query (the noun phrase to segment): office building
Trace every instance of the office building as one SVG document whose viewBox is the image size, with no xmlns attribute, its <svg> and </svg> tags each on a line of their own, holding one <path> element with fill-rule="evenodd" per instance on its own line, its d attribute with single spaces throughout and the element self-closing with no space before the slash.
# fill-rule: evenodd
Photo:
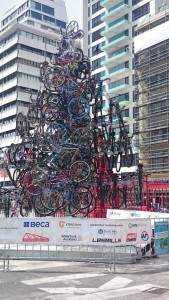
<svg viewBox="0 0 169 300">
<path fill-rule="evenodd" d="M 19 137 L 15 136 L 16 114 L 21 111 L 26 111 L 29 104 L 30 91 L 36 94 L 37 90 L 41 87 L 39 68 L 39 63 L 49 58 L 50 54 L 55 52 L 56 48 L 56 39 L 58 38 L 60 31 L 60 27 L 66 28 L 67 17 L 65 5 L 65 2 L 61 0 L 41 0 L 38 2 L 30 0 L 28 1 L 23 1 L 10 10 L 1 17 L 0 38 L 0 148 L 10 145 L 12 142 L 17 143 Z"/>
</svg>

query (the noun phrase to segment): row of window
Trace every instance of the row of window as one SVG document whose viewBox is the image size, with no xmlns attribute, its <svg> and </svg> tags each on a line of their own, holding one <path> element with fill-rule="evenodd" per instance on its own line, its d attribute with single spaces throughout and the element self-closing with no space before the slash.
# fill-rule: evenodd
<svg viewBox="0 0 169 300">
<path fill-rule="evenodd" d="M 39 68 L 39 63 L 34 61 L 20 58 L 16 58 L 12 60 L 0 67 L 0 72 L 2 72 L 13 66 L 13 65 L 18 63 L 23 64 L 25 65 L 34 67 Z"/>
<path fill-rule="evenodd" d="M 21 30 L 20 29 L 19 35 L 20 35 L 29 39 L 37 40 L 38 41 L 46 44 L 50 44 L 51 45 L 56 46 L 56 41 L 54 40 L 49 39 L 38 35 L 32 34 L 32 33 Z"/>
<path fill-rule="evenodd" d="M 116 41 L 116 40 L 126 36 L 129 36 L 129 30 L 124 30 L 126 31 L 121 32 L 116 35 L 112 36 L 114 37 L 109 38 L 108 42 L 110 43 Z"/>
<path fill-rule="evenodd" d="M 27 6 L 28 7 L 28 1 L 26 2 L 22 5 L 16 10 L 3 20 L 2 19 L 1 26 L 7 25 L 6 24 L 8 23 L 12 20 L 23 11 L 26 10 Z"/>
<path fill-rule="evenodd" d="M 129 84 L 129 77 L 127 77 L 116 81 L 109 84 L 109 89 L 114 89 L 112 88 L 120 87 L 122 85 Z"/>
<path fill-rule="evenodd" d="M 35 81 L 39 82 L 40 81 L 40 77 L 38 76 L 33 75 L 25 73 L 19 72 L 18 73 L 18 78 L 22 78 L 23 79 Z"/>
<path fill-rule="evenodd" d="M 108 73 L 110 74 L 116 72 L 125 68 L 129 68 L 129 61 L 125 61 L 127 62 L 124 62 L 120 64 L 115 66 L 108 69 Z"/>
<path fill-rule="evenodd" d="M 54 8 L 52 7 L 50 7 L 46 5 L 42 4 L 38 2 L 34 1 L 31 0 L 31 2 L 30 7 L 36 10 L 42 11 L 43 12 L 47 14 L 53 15 L 54 17 Z"/>
<path fill-rule="evenodd" d="M 29 16 L 30 16 L 35 19 L 46 22 L 47 23 L 52 25 L 56 25 L 58 27 L 62 28 L 66 28 L 66 22 L 64 22 L 60 20 L 44 15 L 42 15 L 42 14 L 35 11 L 31 11 L 29 12 Z"/>
<path fill-rule="evenodd" d="M 119 49 L 113 51 L 108 54 L 108 59 L 112 58 L 113 57 L 117 56 L 123 53 L 128 53 L 129 51 L 129 45 L 127 45 L 127 46 L 119 48 Z"/>
<path fill-rule="evenodd" d="M 11 116 L 7 118 L 4 118 L 4 119 L 0 121 L 0 125 L 8 124 L 16 121 L 16 114 L 15 116 Z"/>
<path fill-rule="evenodd" d="M 11 130 L 4 133 L 2 133 L 1 132 L 0 137 L 4 138 L 8 138 L 16 135 L 16 131 L 15 130 Z M 11 186 L 11 181 L 10 184 Z"/>
</svg>

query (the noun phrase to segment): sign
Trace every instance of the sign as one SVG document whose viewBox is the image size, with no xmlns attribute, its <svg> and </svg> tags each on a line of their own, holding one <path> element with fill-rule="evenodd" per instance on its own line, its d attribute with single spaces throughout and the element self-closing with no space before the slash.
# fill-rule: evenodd
<svg viewBox="0 0 169 300">
<path fill-rule="evenodd" d="M 142 218 L 148 218 L 153 219 L 155 218 L 160 219 L 169 218 L 169 214 L 168 213 L 152 212 L 147 211 L 131 210 L 124 210 L 108 209 L 107 212 L 107 218 L 116 219 L 121 219 Z"/>
<path fill-rule="evenodd" d="M 165 254 L 169 254 L 169 230 L 168 221 L 163 221 L 159 222 L 155 222 L 154 226 L 155 242 L 155 253 L 158 255 Z"/>
<path fill-rule="evenodd" d="M 60 245 L 91 245 L 99 246 L 128 245 L 146 243 L 150 242 L 151 238 L 151 227 L 150 220 L 146 219 L 136 220 L 131 220 L 91 219 L 84 219 L 67 217 L 65 218 L 18 218 L 0 219 L 0 243 L 29 243 Z"/>
</svg>

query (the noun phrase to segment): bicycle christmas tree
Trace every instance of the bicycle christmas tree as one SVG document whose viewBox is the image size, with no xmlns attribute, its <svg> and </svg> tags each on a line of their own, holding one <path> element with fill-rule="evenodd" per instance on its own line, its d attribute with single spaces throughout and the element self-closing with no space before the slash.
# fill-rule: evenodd
<svg viewBox="0 0 169 300">
<path fill-rule="evenodd" d="M 127 167 L 131 167 L 133 156 L 131 142 L 125 127 L 118 101 L 110 101 L 107 116 L 103 115 L 103 81 L 96 83 L 91 74 L 91 67 L 89 58 L 85 56 L 79 45 L 79 40 L 84 37 L 84 32 L 80 30 L 77 22 L 73 21 L 68 24 L 65 33 L 61 33 L 61 37 L 58 43 L 57 52 L 50 57 L 50 63 L 45 61 L 40 64 L 40 76 L 44 87 L 37 94 L 35 100 L 32 94 L 27 115 L 19 113 L 16 120 L 16 129 L 22 140 L 19 145 L 11 144 L 7 152 L 8 162 L 16 167 L 12 176 L 6 162 L 6 167 L 12 183 L 20 192 L 20 212 L 23 217 L 34 207 L 35 211 L 41 216 L 53 215 L 62 210 L 66 215 L 81 216 L 87 216 L 95 209 L 96 201 L 100 201 L 103 208 L 107 202 L 111 208 L 118 208 L 123 205 L 126 200 L 126 190 L 118 188 L 118 175 L 112 171 L 114 167 L 118 173 L 121 168 L 122 156 Z M 113 122 L 113 113 L 117 117 L 120 130 L 119 138 L 116 138 Z"/>
</svg>

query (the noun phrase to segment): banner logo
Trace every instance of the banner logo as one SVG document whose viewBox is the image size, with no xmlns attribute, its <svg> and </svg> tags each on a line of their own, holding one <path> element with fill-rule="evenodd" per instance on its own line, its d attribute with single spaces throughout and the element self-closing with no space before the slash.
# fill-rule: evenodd
<svg viewBox="0 0 169 300">
<path fill-rule="evenodd" d="M 126 238 L 126 242 L 136 241 L 137 237 L 137 233 L 128 233 Z"/>
<path fill-rule="evenodd" d="M 24 222 L 23 225 L 23 227 L 49 227 L 49 222 Z"/>
<path fill-rule="evenodd" d="M 141 237 L 143 241 L 147 241 L 149 238 L 149 234 L 145 231 L 144 230 L 141 234 Z"/>
<path fill-rule="evenodd" d="M 65 221 L 59 221 L 59 224 L 60 228 L 63 228 L 65 224 Z"/>
</svg>

